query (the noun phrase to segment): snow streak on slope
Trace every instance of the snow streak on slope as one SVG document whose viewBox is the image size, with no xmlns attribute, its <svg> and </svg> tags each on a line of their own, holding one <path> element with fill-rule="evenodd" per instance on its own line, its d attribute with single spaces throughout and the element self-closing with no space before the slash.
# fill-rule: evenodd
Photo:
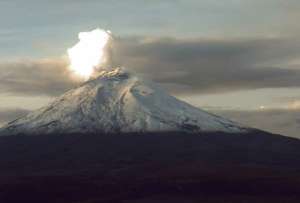
<svg viewBox="0 0 300 203">
<path fill-rule="evenodd" d="M 247 132 L 248 128 L 244 128 L 238 124 L 223 118 L 208 113 L 179 100 L 169 95 L 152 82 L 141 79 L 121 68 L 117 68 L 111 71 L 102 71 L 96 78 L 85 83 L 79 87 L 71 90 L 55 100 L 53 103 L 24 117 L 11 122 L 4 127 L 1 134 L 28 134 L 32 135 L 58 133 L 88 133 L 103 132 L 107 133 L 130 132 L 155 132 L 170 131 L 205 132 L 228 132 L 236 133 Z"/>
</svg>

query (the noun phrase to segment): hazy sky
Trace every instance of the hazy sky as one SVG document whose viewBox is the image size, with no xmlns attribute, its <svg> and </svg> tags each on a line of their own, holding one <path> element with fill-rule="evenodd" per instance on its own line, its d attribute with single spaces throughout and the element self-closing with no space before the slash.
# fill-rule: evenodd
<svg viewBox="0 0 300 203">
<path fill-rule="evenodd" d="M 0 124 L 46 104 L 50 100 L 76 85 L 70 78 L 67 71 L 66 50 L 77 42 L 78 32 L 91 30 L 98 27 L 111 30 L 116 36 L 115 57 L 118 62 L 144 76 L 159 82 L 173 94 L 197 106 L 212 110 L 249 125 L 298 137 L 298 124 L 300 127 L 300 94 L 300 29 L 298 21 L 300 17 L 300 0 L 176 0 L 126 0 L 122 1 L 112 0 L 6 0 L 0 0 Z"/>
</svg>

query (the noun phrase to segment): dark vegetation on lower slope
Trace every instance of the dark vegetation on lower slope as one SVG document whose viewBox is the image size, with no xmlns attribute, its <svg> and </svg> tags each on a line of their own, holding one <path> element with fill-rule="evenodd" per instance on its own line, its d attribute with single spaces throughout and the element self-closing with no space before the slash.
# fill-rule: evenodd
<svg viewBox="0 0 300 203">
<path fill-rule="evenodd" d="M 118 135 L 51 135 L 29 136 L 0 136 L 0 203 L 21 202 L 33 203 L 37 202 L 78 203 L 111 202 L 234 202 L 300 202 L 300 140 L 266 133 L 257 130 L 251 133 L 238 135 L 219 133 L 207 133 L 199 135 L 176 133 L 128 134 Z"/>
</svg>

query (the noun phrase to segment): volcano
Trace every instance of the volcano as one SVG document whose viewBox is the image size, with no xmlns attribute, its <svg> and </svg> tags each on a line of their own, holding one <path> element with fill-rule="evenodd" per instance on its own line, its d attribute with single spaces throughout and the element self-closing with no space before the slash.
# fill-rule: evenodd
<svg viewBox="0 0 300 203">
<path fill-rule="evenodd" d="M 0 136 L 0 203 L 30 202 L 61 203 L 124 202 L 232 202 L 300 202 L 300 140 L 273 134 L 243 126 L 239 124 L 196 108 L 169 95 L 156 84 L 121 68 L 100 72 L 92 79 L 64 94 L 47 106 L 9 123 L 0 130 L 0 134 L 10 136 Z M 20 135 L 40 135 L 38 136 L 18 136 Z"/>
<path fill-rule="evenodd" d="M 80 86 L 65 93 L 49 105 L 14 121 L 9 123 L 2 129 L 1 134 L 9 135 L 24 134 L 30 135 L 45 134 L 96 133 L 105 133 L 109 134 L 118 133 L 145 132 L 188 132 L 192 133 L 207 132 L 243 133 L 252 130 L 224 118 L 211 114 L 192 106 L 169 95 L 156 84 L 150 81 L 141 78 L 123 68 L 116 68 L 111 70 L 98 73 L 97 77 L 91 79 Z"/>
</svg>

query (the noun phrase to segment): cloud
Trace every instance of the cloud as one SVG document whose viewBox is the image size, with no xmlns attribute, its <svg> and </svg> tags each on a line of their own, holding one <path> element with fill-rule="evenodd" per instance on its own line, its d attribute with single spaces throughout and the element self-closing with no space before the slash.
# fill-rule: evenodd
<svg viewBox="0 0 300 203">
<path fill-rule="evenodd" d="M 225 117 L 229 118 L 242 124 L 271 132 L 288 136 L 300 138 L 300 110 L 278 109 L 270 109 L 268 110 L 255 110 L 251 111 L 233 110 L 215 110 L 214 113 L 218 114 Z"/>
<path fill-rule="evenodd" d="M 13 120 L 20 117 L 25 115 L 31 111 L 24 109 L 19 109 L 15 108 L 17 109 L 0 109 L 0 125 Z"/>
<path fill-rule="evenodd" d="M 33 95 L 40 95 L 55 96 L 76 85 L 77 83 L 72 77 L 70 73 L 67 68 L 66 62 L 61 59 L 41 59 L 39 60 L 22 60 L 13 62 L 9 62 L 0 64 L 0 93 L 4 93 L 22 95 L 28 96 Z"/>
<path fill-rule="evenodd" d="M 297 40 L 273 38 L 247 40 L 239 39 L 191 39 L 157 38 L 139 38 L 135 38 L 120 40 L 115 46 L 115 55 L 121 64 L 164 84 L 172 84 L 170 89 L 176 93 L 214 93 L 247 89 L 286 87 L 296 87 L 300 85 L 300 69 L 296 69 L 297 63 L 292 67 L 288 66 L 290 62 L 298 58 L 300 54 L 300 44 Z M 179 84 L 182 88 L 177 88 Z"/>
<path fill-rule="evenodd" d="M 137 37 L 126 37 L 124 38 L 117 38 L 114 44 L 114 63 L 123 65 L 136 72 L 162 84 L 170 91 L 175 94 L 219 93 L 263 88 L 296 87 L 300 87 L 300 62 L 298 59 L 300 56 L 300 41 L 296 39 L 274 38 L 248 39 L 187 39 L 165 38 Z M 44 59 L 40 60 L 26 60 L 0 64 L 0 93 L 4 93 L 28 95 L 45 95 L 56 96 L 77 85 L 78 81 L 74 80 L 66 67 L 68 63 L 62 59 Z"/>
</svg>

